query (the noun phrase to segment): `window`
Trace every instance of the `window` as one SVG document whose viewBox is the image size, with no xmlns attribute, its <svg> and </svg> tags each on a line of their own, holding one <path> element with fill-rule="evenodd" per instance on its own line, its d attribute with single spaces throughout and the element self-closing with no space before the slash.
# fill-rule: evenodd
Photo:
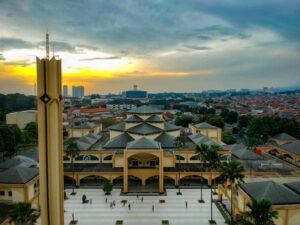
<svg viewBox="0 0 300 225">
<path fill-rule="evenodd" d="M 138 160 L 132 160 L 132 166 L 134 167 L 138 167 L 139 163 Z"/>
<path fill-rule="evenodd" d="M 11 196 L 12 196 L 12 191 L 9 191 L 8 195 Z"/>
<path fill-rule="evenodd" d="M 0 196 L 5 196 L 5 191 L 0 191 Z"/>
</svg>

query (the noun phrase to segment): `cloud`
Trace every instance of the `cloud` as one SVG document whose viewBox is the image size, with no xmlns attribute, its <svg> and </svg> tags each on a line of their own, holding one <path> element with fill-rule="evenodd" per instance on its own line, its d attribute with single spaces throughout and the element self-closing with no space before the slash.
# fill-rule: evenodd
<svg viewBox="0 0 300 225">
<path fill-rule="evenodd" d="M 37 46 L 31 42 L 26 41 L 21 39 L 16 38 L 12 38 L 0 37 L 0 50 L 15 49 L 32 48 Z"/>
<path fill-rule="evenodd" d="M 109 57 L 100 57 L 86 58 L 79 60 L 82 61 L 86 61 L 101 60 L 109 60 L 120 59 L 120 57 L 118 56 L 111 56 Z"/>
<path fill-rule="evenodd" d="M 185 47 L 190 49 L 197 50 L 210 50 L 213 48 L 205 46 L 200 46 L 186 45 Z"/>
<path fill-rule="evenodd" d="M 0 61 L 6 60 L 5 59 L 2 53 L 0 53 Z"/>
</svg>

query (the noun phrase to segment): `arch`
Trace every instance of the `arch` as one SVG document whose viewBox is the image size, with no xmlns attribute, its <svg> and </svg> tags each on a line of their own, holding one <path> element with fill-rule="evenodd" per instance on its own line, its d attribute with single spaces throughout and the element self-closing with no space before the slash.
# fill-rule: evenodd
<svg viewBox="0 0 300 225">
<path fill-rule="evenodd" d="M 180 155 L 176 155 L 176 161 L 182 160 L 186 160 L 184 159 L 186 158 Z"/>
<path fill-rule="evenodd" d="M 72 176 L 64 175 L 64 185 L 67 186 L 71 186 L 76 185 L 76 180 L 71 177 Z"/>
<path fill-rule="evenodd" d="M 139 177 L 131 175 L 128 175 L 128 184 L 131 185 L 141 185 L 142 183 L 142 181 Z"/>
<path fill-rule="evenodd" d="M 75 161 L 98 161 L 99 159 L 99 158 L 93 155 L 81 155 L 77 157 L 76 156 Z"/>
<path fill-rule="evenodd" d="M 203 185 L 207 185 L 208 184 L 208 180 L 206 178 L 199 175 L 187 175 L 183 177 L 181 177 L 180 182 L 181 185 L 188 186 L 197 186 L 201 185 L 201 181 Z"/>
<path fill-rule="evenodd" d="M 270 154 L 276 156 L 280 154 L 278 150 L 274 149 L 272 149 L 267 152 Z"/>
<path fill-rule="evenodd" d="M 195 155 L 191 157 L 190 156 L 190 160 L 201 160 L 199 159 L 200 155 L 198 154 L 196 155 Z"/>
<path fill-rule="evenodd" d="M 153 175 L 155 176 L 148 177 L 145 182 L 147 184 L 145 185 L 154 186 L 158 186 L 159 182 L 159 176 L 157 175 Z"/>
<path fill-rule="evenodd" d="M 283 156 L 285 160 L 294 160 L 294 158 L 290 155 L 286 153 L 286 154 L 281 155 Z"/>
<path fill-rule="evenodd" d="M 104 182 L 108 180 L 107 178 L 101 176 L 95 175 L 89 175 L 87 176 L 86 176 L 80 179 L 80 185 L 83 186 L 102 186 Z"/>
<path fill-rule="evenodd" d="M 112 159 L 112 155 L 107 155 L 109 156 L 106 156 L 102 159 L 105 161 L 111 161 Z"/>
<path fill-rule="evenodd" d="M 164 176 L 164 185 L 167 186 L 175 186 L 175 179 L 169 176 Z"/>
<path fill-rule="evenodd" d="M 122 187 L 123 185 L 123 175 L 121 176 L 119 176 L 113 179 L 113 185 L 115 186 Z"/>
</svg>

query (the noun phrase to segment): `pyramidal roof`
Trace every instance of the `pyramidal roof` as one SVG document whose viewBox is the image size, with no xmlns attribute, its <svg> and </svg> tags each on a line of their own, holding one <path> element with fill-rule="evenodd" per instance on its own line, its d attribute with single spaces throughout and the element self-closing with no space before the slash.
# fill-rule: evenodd
<svg viewBox="0 0 300 225">
<path fill-rule="evenodd" d="M 111 148 L 115 149 L 119 149 L 122 148 L 122 149 L 126 148 L 127 144 L 132 141 L 134 140 L 131 136 L 126 133 L 123 133 L 109 140 L 103 147 L 103 148 L 107 149 L 111 149 Z"/>
<path fill-rule="evenodd" d="M 7 161 L 0 164 L 0 168 L 5 169 L 7 169 L 18 166 L 29 167 L 36 166 L 37 164 L 38 163 L 34 160 L 26 156 L 19 155 Z"/>
<path fill-rule="evenodd" d="M 129 122 L 143 122 L 144 120 L 138 116 L 137 115 L 133 115 L 129 117 L 124 121 Z"/>
<path fill-rule="evenodd" d="M 217 127 L 210 124 L 206 122 L 203 122 L 201 123 L 193 125 L 197 128 L 201 129 L 201 128 L 205 129 L 209 128 L 209 129 L 213 128 L 217 128 Z"/>
<path fill-rule="evenodd" d="M 127 148 L 128 149 L 160 149 L 160 144 L 156 141 L 154 141 L 145 137 L 142 137 L 139 139 L 128 143 Z"/>
<path fill-rule="evenodd" d="M 4 171 L 0 173 L 0 183 L 13 184 L 24 184 L 28 182 L 38 175 L 39 171 L 38 172 L 38 168 L 30 168 L 17 166 Z"/>
<path fill-rule="evenodd" d="M 129 128 L 127 131 L 131 133 L 142 134 L 148 134 L 157 133 L 162 131 L 161 129 L 152 125 L 145 123 L 141 123 L 143 124 L 140 124 L 136 126 Z"/>
<path fill-rule="evenodd" d="M 136 108 L 129 111 L 127 112 L 130 114 L 159 114 L 163 113 L 163 111 L 159 109 L 149 106 L 145 105 L 143 105 L 141 106 Z"/>
<path fill-rule="evenodd" d="M 265 182 L 260 182 L 248 183 L 242 184 L 241 187 L 249 196 L 257 200 L 261 200 L 264 199 L 275 205 L 286 204 L 291 204 L 300 203 L 300 196 L 288 188 L 281 184 L 279 184 L 273 181 L 263 181 Z"/>
<path fill-rule="evenodd" d="M 281 140 L 296 140 L 298 139 L 286 133 L 281 133 L 276 135 L 273 137 L 273 138 Z"/>
<path fill-rule="evenodd" d="M 174 144 L 175 137 L 170 135 L 171 134 L 165 133 L 162 134 L 155 139 L 155 141 L 159 142 L 163 149 L 164 148 L 175 148 L 175 142 Z"/>
<path fill-rule="evenodd" d="M 153 115 L 146 119 L 147 122 L 164 122 L 164 120 L 158 116 L 157 115 Z"/>
</svg>

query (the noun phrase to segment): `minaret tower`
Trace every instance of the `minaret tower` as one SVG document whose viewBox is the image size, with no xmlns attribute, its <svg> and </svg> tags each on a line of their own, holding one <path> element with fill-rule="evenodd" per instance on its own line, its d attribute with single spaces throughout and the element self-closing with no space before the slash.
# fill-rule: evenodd
<svg viewBox="0 0 300 225">
<path fill-rule="evenodd" d="M 36 57 L 37 69 L 37 100 L 38 112 L 39 156 L 40 201 L 41 219 L 42 225 L 64 225 L 64 210 L 63 201 L 64 197 L 63 176 L 63 161 L 62 108 L 62 95 L 61 66 L 61 59 L 49 58 L 49 35 L 47 31 L 46 38 L 46 57 L 42 59 Z"/>
</svg>

